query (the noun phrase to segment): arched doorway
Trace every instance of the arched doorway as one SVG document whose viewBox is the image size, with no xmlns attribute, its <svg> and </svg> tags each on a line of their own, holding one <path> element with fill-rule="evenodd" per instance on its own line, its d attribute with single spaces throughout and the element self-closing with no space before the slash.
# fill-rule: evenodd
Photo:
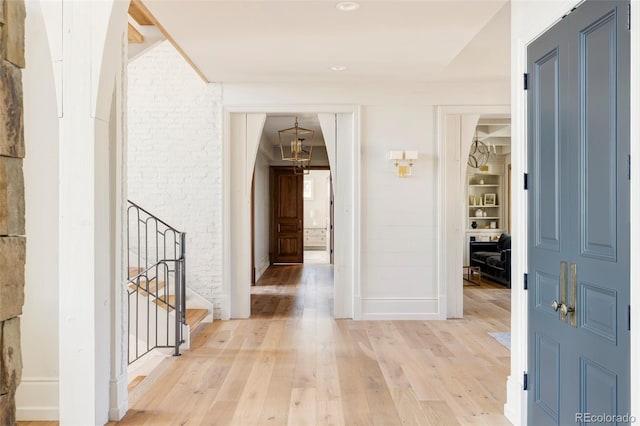
<svg viewBox="0 0 640 426">
<path fill-rule="evenodd" d="M 334 317 L 339 318 L 357 318 L 359 310 L 354 302 L 359 294 L 359 231 L 356 219 L 359 212 L 359 115 L 356 107 L 294 106 L 261 108 L 252 113 L 251 108 L 227 109 L 225 116 L 223 175 L 223 227 L 225 234 L 223 252 L 223 285 L 225 298 L 222 304 L 222 318 L 247 318 L 250 312 L 251 261 L 251 183 L 258 145 L 267 113 L 317 113 L 326 144 L 328 157 L 333 179 L 335 195 L 335 222 Z"/>
</svg>

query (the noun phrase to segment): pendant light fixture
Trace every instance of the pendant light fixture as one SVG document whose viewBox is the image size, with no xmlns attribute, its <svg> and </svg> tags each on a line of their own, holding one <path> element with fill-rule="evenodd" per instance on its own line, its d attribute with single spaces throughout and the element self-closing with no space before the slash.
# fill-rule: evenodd
<svg viewBox="0 0 640 426">
<path fill-rule="evenodd" d="M 468 159 L 468 166 L 475 168 L 480 168 L 486 165 L 489 159 L 490 155 L 490 151 L 488 146 L 483 142 L 479 140 L 476 126 L 476 131 L 474 140 L 471 144 Z"/>
<path fill-rule="evenodd" d="M 297 117 L 296 116 L 294 127 L 289 128 L 278 131 L 279 143 L 282 161 L 288 161 L 293 163 L 293 170 L 295 174 L 308 174 L 312 155 L 313 145 L 315 134 L 314 130 L 303 128 L 299 126 Z"/>
</svg>

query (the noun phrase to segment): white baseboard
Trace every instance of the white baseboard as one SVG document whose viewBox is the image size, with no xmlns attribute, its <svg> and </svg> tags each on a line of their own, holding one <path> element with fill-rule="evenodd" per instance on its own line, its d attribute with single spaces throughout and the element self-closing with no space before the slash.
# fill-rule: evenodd
<svg viewBox="0 0 640 426">
<path fill-rule="evenodd" d="M 439 311 L 439 299 L 435 297 L 431 298 L 360 298 L 361 320 L 441 320 L 446 319 L 444 314 Z"/>
<path fill-rule="evenodd" d="M 20 421 L 52 421 L 59 420 L 59 378 L 23 377 L 16 393 L 16 418 Z"/>
<path fill-rule="evenodd" d="M 114 379 L 110 380 L 110 399 L 109 420 L 114 421 L 120 421 L 124 416 L 128 408 L 128 391 L 127 387 L 128 383 L 128 377 L 126 373 Z"/>
<path fill-rule="evenodd" d="M 522 425 L 526 424 L 526 413 L 527 395 L 525 390 L 524 392 L 522 383 L 517 380 L 516 381 L 512 375 L 507 378 L 507 401 L 504 406 L 504 416 L 514 425 Z"/>
<path fill-rule="evenodd" d="M 255 266 L 255 280 L 257 281 L 263 274 L 268 268 L 270 266 L 269 257 L 265 255 Z"/>
</svg>

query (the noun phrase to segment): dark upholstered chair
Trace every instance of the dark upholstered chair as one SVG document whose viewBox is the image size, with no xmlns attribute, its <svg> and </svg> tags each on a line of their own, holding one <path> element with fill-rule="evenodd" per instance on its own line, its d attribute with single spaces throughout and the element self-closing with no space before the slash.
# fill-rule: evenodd
<svg viewBox="0 0 640 426">
<path fill-rule="evenodd" d="M 511 288 L 511 237 L 508 233 L 503 233 L 495 244 L 495 248 L 492 246 L 486 246 L 482 247 L 482 251 L 474 251 L 471 248 L 470 257 L 470 262 L 471 266 L 479 266 L 484 277 L 485 277 Z"/>
</svg>

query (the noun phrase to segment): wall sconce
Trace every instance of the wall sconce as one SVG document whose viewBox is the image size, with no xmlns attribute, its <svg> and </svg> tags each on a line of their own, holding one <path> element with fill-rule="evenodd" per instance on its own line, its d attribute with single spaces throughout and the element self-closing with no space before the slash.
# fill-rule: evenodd
<svg viewBox="0 0 640 426">
<path fill-rule="evenodd" d="M 396 167 L 398 177 L 406 177 L 411 176 L 411 171 L 415 161 L 418 157 L 418 151 L 390 151 L 390 160 L 393 160 Z"/>
</svg>

